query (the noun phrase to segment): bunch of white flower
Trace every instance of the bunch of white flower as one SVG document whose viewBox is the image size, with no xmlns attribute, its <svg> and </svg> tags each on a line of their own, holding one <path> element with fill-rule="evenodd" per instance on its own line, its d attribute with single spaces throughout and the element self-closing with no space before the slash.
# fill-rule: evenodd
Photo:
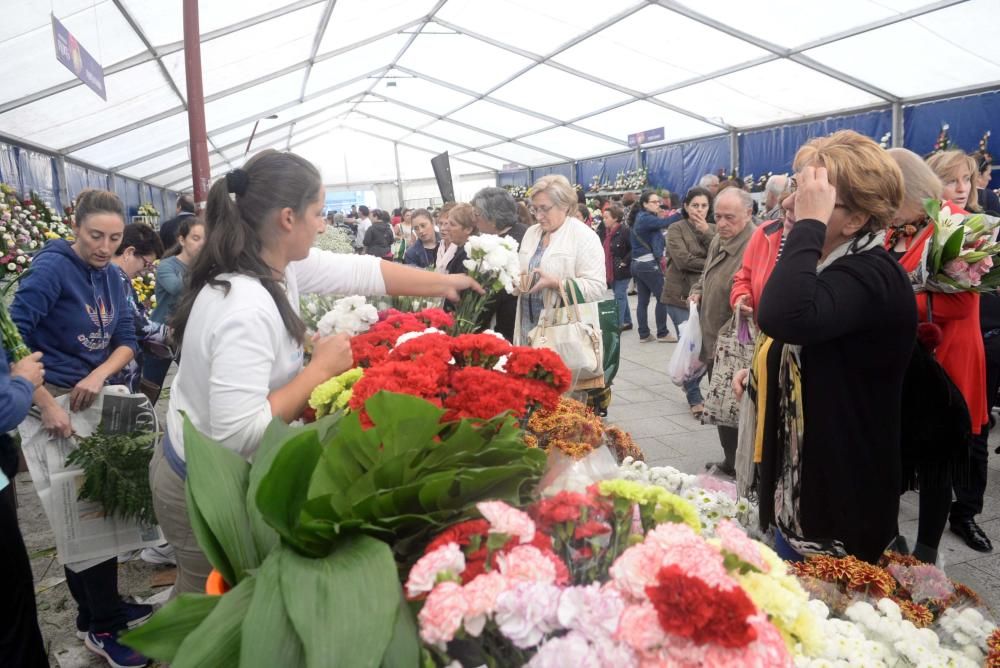
<svg viewBox="0 0 1000 668">
<path fill-rule="evenodd" d="M 832 666 L 916 666 L 920 668 L 974 668 L 982 663 L 982 653 L 975 658 L 968 654 L 943 646 L 937 634 L 931 629 L 917 627 L 903 617 L 898 605 L 889 599 L 883 598 L 877 602 L 877 608 L 864 601 L 855 602 L 845 612 L 846 620 L 828 618 L 828 611 L 822 602 L 815 600 L 809 603 L 820 622 L 825 643 L 820 651 L 807 656 L 797 645 L 795 661 L 798 668 L 816 668 Z"/>
<path fill-rule="evenodd" d="M 943 613 L 938 621 L 942 642 L 957 647 L 963 654 L 981 664 L 988 652 L 987 640 L 997 626 L 984 617 L 980 611 L 974 608 L 967 608 L 960 611 L 954 608 L 948 608 Z"/>
<path fill-rule="evenodd" d="M 335 302 L 332 309 L 323 316 L 317 323 L 317 331 L 322 336 L 343 333 L 353 336 L 368 330 L 370 326 L 378 321 L 378 313 L 374 306 L 367 303 L 363 296 L 350 296 L 339 299 Z"/>
<path fill-rule="evenodd" d="M 520 266 L 517 243 L 513 238 L 487 234 L 471 237 L 464 246 L 467 257 L 463 264 L 470 276 L 476 279 L 488 291 L 498 292 L 502 289 L 509 293 L 513 293 L 515 283 L 520 274 Z"/>
</svg>

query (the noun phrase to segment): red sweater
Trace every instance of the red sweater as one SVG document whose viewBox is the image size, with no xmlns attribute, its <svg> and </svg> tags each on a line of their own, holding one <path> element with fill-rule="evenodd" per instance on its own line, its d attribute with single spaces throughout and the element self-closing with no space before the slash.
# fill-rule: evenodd
<svg viewBox="0 0 1000 668">
<path fill-rule="evenodd" d="M 741 267 L 734 276 L 730 299 L 730 304 L 734 308 L 737 300 L 744 295 L 748 295 L 749 299 L 746 305 L 754 309 L 756 319 L 756 309 L 765 285 L 775 266 L 782 237 L 783 221 L 771 221 L 758 226 L 749 240 L 743 256 Z"/>
<path fill-rule="evenodd" d="M 986 396 L 986 377 L 984 348 L 980 324 L 980 295 L 976 292 L 964 292 L 955 294 L 935 293 L 931 296 L 933 321 L 942 329 L 942 341 L 935 351 L 936 359 L 963 395 L 969 410 L 973 434 L 978 434 L 989 418 Z M 933 225 L 927 225 L 913 240 L 910 246 L 900 259 L 900 263 L 907 272 L 912 272 L 920 260 L 923 249 L 933 232 Z M 927 293 L 920 293 L 916 295 L 919 322 L 928 322 L 927 305 Z"/>
</svg>

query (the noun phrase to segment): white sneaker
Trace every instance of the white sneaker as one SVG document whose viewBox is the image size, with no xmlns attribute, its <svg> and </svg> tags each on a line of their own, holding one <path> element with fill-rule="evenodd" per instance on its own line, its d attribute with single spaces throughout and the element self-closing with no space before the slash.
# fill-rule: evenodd
<svg viewBox="0 0 1000 668">
<path fill-rule="evenodd" d="M 166 543 L 158 546 L 143 549 L 140 554 L 140 558 L 147 563 L 158 565 L 176 565 L 176 560 L 174 554 L 174 549 L 170 544 Z"/>
</svg>

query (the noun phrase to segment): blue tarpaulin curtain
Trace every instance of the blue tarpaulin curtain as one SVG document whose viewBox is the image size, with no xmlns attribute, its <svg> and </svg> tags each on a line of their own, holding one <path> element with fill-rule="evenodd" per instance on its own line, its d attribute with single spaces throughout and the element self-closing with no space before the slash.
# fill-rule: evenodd
<svg viewBox="0 0 1000 668">
<path fill-rule="evenodd" d="M 89 185 L 88 168 L 66 161 L 64 170 L 68 195 L 71 200 L 75 200 L 78 193 L 91 186 Z"/>
<path fill-rule="evenodd" d="M 20 191 L 20 170 L 18 164 L 17 151 L 17 147 L 2 143 L 0 143 L 0 181 L 9 185 Z"/>
<path fill-rule="evenodd" d="M 23 197 L 28 197 L 30 192 L 36 192 L 45 201 L 58 207 L 58 184 L 55 172 L 53 159 L 49 156 L 21 148 L 18 152 L 18 162 L 21 180 L 20 189 Z"/>
<path fill-rule="evenodd" d="M 791 173 L 794 156 L 800 146 L 815 137 L 821 137 L 842 129 L 851 129 L 879 141 L 891 128 L 891 110 L 887 109 L 858 114 L 826 118 L 822 120 L 744 133 L 740 134 L 740 175 L 757 177 L 768 172 L 779 173 Z"/>
<path fill-rule="evenodd" d="M 532 169 L 531 180 L 533 182 L 542 177 L 552 174 L 559 174 L 570 180 L 572 179 L 572 163 L 561 163 L 559 164 L 537 167 Z"/>
<path fill-rule="evenodd" d="M 127 210 L 128 204 L 128 195 L 125 177 L 114 175 L 111 179 L 111 190 L 116 193 L 123 203 Z"/>
<path fill-rule="evenodd" d="M 986 131 L 993 132 L 988 150 L 994 157 L 994 165 L 999 164 L 996 156 L 1000 156 L 1000 91 L 950 99 L 903 107 L 904 127 L 904 146 L 922 156 L 932 151 L 943 124 L 949 124 L 949 137 L 956 147 L 968 152 L 978 150 L 980 140 Z M 994 177 L 990 185 L 994 188 L 1000 186 L 1000 173 L 994 169 Z"/>
<path fill-rule="evenodd" d="M 644 152 L 648 181 L 651 187 L 658 188 L 665 188 L 673 192 L 684 192 L 683 157 L 683 146 L 678 144 L 651 148 Z"/>
<path fill-rule="evenodd" d="M 108 182 L 109 178 L 107 174 L 95 170 L 89 169 L 87 174 L 89 187 L 104 190 L 108 190 L 109 186 Z"/>
<path fill-rule="evenodd" d="M 125 179 L 126 199 L 125 197 L 126 213 L 128 217 L 136 215 L 139 206 L 141 202 L 140 195 L 140 183 L 131 179 Z"/>
<path fill-rule="evenodd" d="M 531 185 L 530 180 L 530 173 L 527 168 L 522 170 L 500 172 L 498 175 L 498 184 L 500 187 L 513 186 L 522 186 L 526 187 Z"/>
<path fill-rule="evenodd" d="M 682 187 L 676 191 L 683 196 L 690 188 L 697 184 L 700 178 L 706 174 L 716 174 L 720 169 L 729 170 L 732 163 L 730 140 L 727 135 L 682 144 L 683 176 L 683 182 Z"/>
</svg>

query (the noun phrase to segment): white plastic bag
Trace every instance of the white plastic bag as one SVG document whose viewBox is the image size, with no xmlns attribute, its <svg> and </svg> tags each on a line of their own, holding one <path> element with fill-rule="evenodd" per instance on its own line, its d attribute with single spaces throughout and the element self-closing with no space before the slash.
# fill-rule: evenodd
<svg viewBox="0 0 1000 668">
<path fill-rule="evenodd" d="M 603 480 L 618 478 L 619 474 L 618 464 L 608 447 L 601 445 L 581 459 L 576 459 L 563 453 L 557 446 L 550 447 L 547 469 L 539 485 L 542 496 L 553 496 L 562 491 L 584 493 L 590 485 Z"/>
<path fill-rule="evenodd" d="M 679 326 L 680 338 L 668 364 L 668 373 L 675 384 L 679 386 L 700 374 L 704 365 L 699 359 L 702 346 L 702 334 L 697 304 L 691 302 L 688 320 Z"/>
</svg>

